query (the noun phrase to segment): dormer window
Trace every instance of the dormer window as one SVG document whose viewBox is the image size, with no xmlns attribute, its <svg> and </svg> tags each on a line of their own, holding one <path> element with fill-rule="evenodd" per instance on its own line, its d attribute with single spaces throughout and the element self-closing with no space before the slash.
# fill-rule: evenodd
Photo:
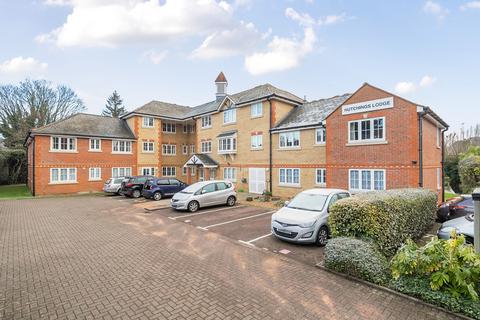
<svg viewBox="0 0 480 320">
<path fill-rule="evenodd" d="M 223 112 L 223 124 L 228 124 L 235 123 L 236 121 L 236 109 L 232 108 L 233 109 L 228 109 Z"/>
</svg>

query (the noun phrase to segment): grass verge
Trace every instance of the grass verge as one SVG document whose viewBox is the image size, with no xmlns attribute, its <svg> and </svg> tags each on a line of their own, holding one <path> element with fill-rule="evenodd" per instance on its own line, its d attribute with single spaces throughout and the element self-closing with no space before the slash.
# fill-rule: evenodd
<svg viewBox="0 0 480 320">
<path fill-rule="evenodd" d="M 17 199 L 28 198 L 32 197 L 32 196 L 26 185 L 22 184 L 19 184 L 15 185 L 6 185 L 0 186 L 0 199 Z"/>
</svg>

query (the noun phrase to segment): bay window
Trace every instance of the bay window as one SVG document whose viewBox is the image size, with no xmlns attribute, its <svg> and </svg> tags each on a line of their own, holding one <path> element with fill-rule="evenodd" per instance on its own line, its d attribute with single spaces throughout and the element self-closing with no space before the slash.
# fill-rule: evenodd
<svg viewBox="0 0 480 320">
<path fill-rule="evenodd" d="M 237 149 L 236 143 L 237 141 L 235 136 L 230 136 L 228 137 L 219 138 L 218 141 L 218 153 L 235 153 Z"/>
</svg>

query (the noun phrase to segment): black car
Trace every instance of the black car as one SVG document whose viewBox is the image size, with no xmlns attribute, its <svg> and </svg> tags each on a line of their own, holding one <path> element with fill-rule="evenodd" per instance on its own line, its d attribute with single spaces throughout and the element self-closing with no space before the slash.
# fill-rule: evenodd
<svg viewBox="0 0 480 320">
<path fill-rule="evenodd" d="M 473 208 L 473 200 L 471 196 L 464 196 L 462 200 L 458 202 L 446 203 L 442 204 L 439 208 L 437 212 L 437 220 L 440 222 L 445 222 L 445 221 L 465 216 L 473 213 L 474 209 Z"/>
<path fill-rule="evenodd" d="M 153 178 L 155 179 L 148 180 L 145 184 L 142 194 L 145 198 L 149 199 L 153 199 L 157 201 L 160 200 L 166 196 L 172 196 L 176 193 L 179 192 L 188 186 L 187 184 L 174 178 Z"/>
<path fill-rule="evenodd" d="M 149 180 L 156 178 L 152 176 L 134 176 L 127 180 L 122 182 L 122 186 L 120 192 L 120 194 L 128 197 L 138 198 L 142 195 L 142 191 L 146 182 Z"/>
</svg>

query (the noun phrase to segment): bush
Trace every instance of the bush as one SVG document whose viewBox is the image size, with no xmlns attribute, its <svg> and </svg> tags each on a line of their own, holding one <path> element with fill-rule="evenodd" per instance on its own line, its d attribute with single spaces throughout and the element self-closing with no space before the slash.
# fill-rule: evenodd
<svg viewBox="0 0 480 320">
<path fill-rule="evenodd" d="M 458 169 L 459 171 L 461 186 L 463 193 L 471 193 L 475 187 L 480 185 L 480 155 L 469 155 L 459 161 Z"/>
<path fill-rule="evenodd" d="M 455 193 L 461 193 L 460 177 L 459 174 L 458 169 L 459 157 L 455 155 L 450 155 L 445 157 L 444 167 L 445 173 L 446 182 L 451 188 Z"/>
<path fill-rule="evenodd" d="M 25 183 L 27 179 L 27 164 L 26 153 L 25 149 L 14 149 L 4 148 L 0 150 L 0 184 L 10 184 Z"/>
<path fill-rule="evenodd" d="M 428 279 L 424 277 L 416 277 L 411 276 L 407 277 L 402 277 L 398 279 L 390 281 L 389 286 L 392 289 L 405 294 L 416 297 L 432 304 L 445 308 L 454 312 L 462 313 L 475 319 L 480 319 L 480 303 L 474 301 L 470 299 L 461 297 L 455 299 L 448 291 L 432 291 Z"/>
<path fill-rule="evenodd" d="M 389 278 L 388 271 L 388 263 L 386 258 L 378 251 L 373 243 L 368 242 L 358 239 L 352 238 L 340 237 L 331 239 L 327 244 L 325 248 L 325 266 L 333 270 L 340 272 L 378 284 L 386 284 Z"/>
<path fill-rule="evenodd" d="M 396 280 L 402 276 L 417 276 L 429 278 L 431 289 L 435 291 L 442 289 L 448 291 L 453 297 L 458 298 L 461 296 L 468 297 L 476 301 L 478 300 L 480 277 L 480 254 L 476 254 L 472 246 L 465 244 L 465 240 L 463 235 L 457 237 L 453 230 L 452 238 L 448 240 L 441 240 L 436 237 L 424 246 L 420 248 L 412 241 L 408 241 L 397 253 L 394 257 L 391 262 L 392 275 Z"/>
<path fill-rule="evenodd" d="M 409 238 L 417 238 L 424 234 L 434 222 L 437 208 L 437 195 L 431 191 L 420 189 L 396 189 L 398 190 L 379 191 L 360 194 L 336 202 L 330 209 L 329 222 L 331 233 L 334 237 L 345 236 L 361 238 L 369 238 L 374 240 L 381 252 L 388 256 L 392 256 L 401 245 Z"/>
</svg>

